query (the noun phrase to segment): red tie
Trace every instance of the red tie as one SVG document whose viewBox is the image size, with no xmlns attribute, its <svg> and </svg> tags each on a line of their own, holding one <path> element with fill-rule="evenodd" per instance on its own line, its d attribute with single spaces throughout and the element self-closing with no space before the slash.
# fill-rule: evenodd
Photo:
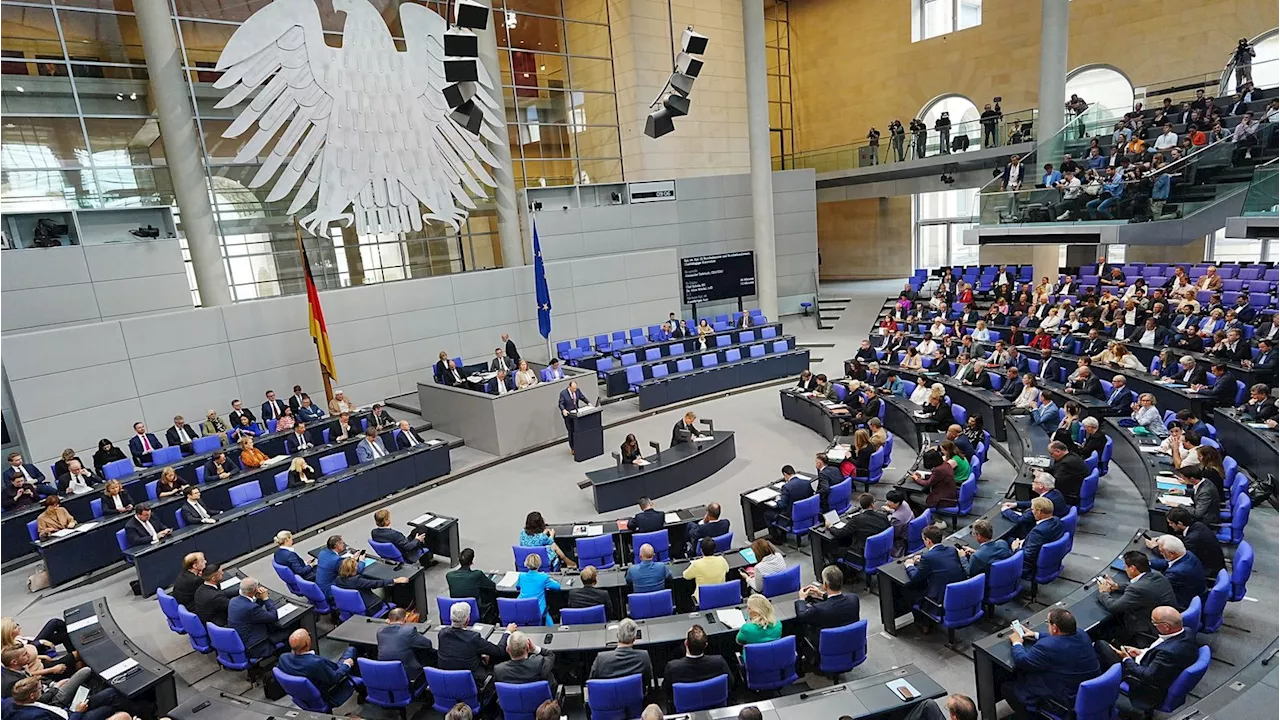
<svg viewBox="0 0 1280 720">
<path fill-rule="evenodd" d="M 151 452 L 152 450 L 151 446 L 147 437 L 145 433 L 142 436 L 142 444 L 145 452 Z"/>
</svg>

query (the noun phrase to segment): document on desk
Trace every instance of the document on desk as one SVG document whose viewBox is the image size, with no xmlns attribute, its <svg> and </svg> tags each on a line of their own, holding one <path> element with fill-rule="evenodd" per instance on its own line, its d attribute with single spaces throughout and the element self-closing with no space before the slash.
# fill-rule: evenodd
<svg viewBox="0 0 1280 720">
<path fill-rule="evenodd" d="M 571 536 L 585 536 L 587 532 L 588 525 L 576 525 L 572 527 Z"/>
<path fill-rule="evenodd" d="M 60 530 L 59 530 L 52 533 L 52 537 L 56 538 L 60 538 L 75 534 L 79 532 L 78 528 L 65 528 Z"/>
<path fill-rule="evenodd" d="M 448 518 L 441 517 L 437 517 L 426 524 L 429 529 L 438 529 L 443 526 L 450 522 Z"/>
<path fill-rule="evenodd" d="M 1255 429 L 1268 429 L 1269 427 L 1266 423 L 1246 422 L 1245 424 L 1249 427 Z"/>
<path fill-rule="evenodd" d="M 894 694 L 904 701 L 909 701 L 920 697 L 920 692 L 904 679 L 896 679 L 886 683 L 886 687 L 891 690 Z"/>
<path fill-rule="evenodd" d="M 1140 452 L 1150 454 L 1157 454 L 1161 453 L 1159 445 L 1140 445 L 1138 449 Z"/>
<path fill-rule="evenodd" d="M 291 603 L 287 602 L 285 604 L 277 608 L 277 618 L 282 619 L 297 609 L 297 606 Z"/>
<path fill-rule="evenodd" d="M 664 522 L 667 524 L 675 524 L 680 522 L 680 518 L 678 514 L 670 512 L 664 514 Z"/>
<path fill-rule="evenodd" d="M 717 609 L 715 612 L 717 620 L 735 630 L 741 628 L 745 623 L 745 618 L 743 613 L 740 609 L 734 608 L 728 608 L 726 609 Z"/>
<path fill-rule="evenodd" d="M 138 665 L 137 661 L 131 658 L 128 658 L 99 673 L 99 676 L 104 680 L 109 681 L 113 678 L 132 669 Z"/>
<path fill-rule="evenodd" d="M 219 589 L 225 590 L 240 585 L 241 579 L 237 577 L 232 577 L 225 580 L 219 584 Z"/>
<path fill-rule="evenodd" d="M 430 513 L 425 513 L 410 521 L 410 525 L 418 526 L 424 525 L 433 519 L 434 515 Z"/>
<path fill-rule="evenodd" d="M 264 466 L 270 466 L 278 464 L 286 461 L 291 459 L 291 456 L 285 455 L 278 455 L 270 458 L 261 465 Z"/>
<path fill-rule="evenodd" d="M 780 495 L 778 492 L 769 487 L 764 487 L 747 494 L 747 498 L 754 502 L 760 503 L 772 500 Z"/>
<path fill-rule="evenodd" d="M 515 571 L 506 571 L 499 582 L 495 583 L 499 587 L 510 588 L 514 588 L 519 578 L 519 573 Z"/>
<path fill-rule="evenodd" d="M 1162 503 L 1168 503 L 1179 506 L 1193 506 L 1193 501 L 1190 497 L 1175 495 L 1165 494 L 1158 497 Z"/>
<path fill-rule="evenodd" d="M 593 537 L 602 535 L 604 531 L 603 525 L 592 525 L 586 527 L 585 535 L 589 537 Z"/>
<path fill-rule="evenodd" d="M 693 437 L 691 441 L 698 442 L 709 442 L 715 439 L 714 436 L 702 435 L 700 434 Z"/>
<path fill-rule="evenodd" d="M 68 624 L 66 628 L 67 632 L 74 632 L 87 627 L 97 624 L 99 620 L 97 615 L 91 615 L 93 616 Z"/>
<path fill-rule="evenodd" d="M 91 521 L 89 522 L 83 523 L 76 526 L 76 531 L 83 533 L 91 530 L 97 527 L 100 523 L 97 521 Z"/>
<path fill-rule="evenodd" d="M 641 466 L 647 466 L 650 462 L 642 458 L 637 458 L 632 461 L 632 465 Z"/>
</svg>

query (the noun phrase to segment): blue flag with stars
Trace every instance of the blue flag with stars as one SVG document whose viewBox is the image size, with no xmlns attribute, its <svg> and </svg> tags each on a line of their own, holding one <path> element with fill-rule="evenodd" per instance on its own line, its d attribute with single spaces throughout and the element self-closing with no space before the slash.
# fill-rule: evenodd
<svg viewBox="0 0 1280 720">
<path fill-rule="evenodd" d="M 548 339 L 551 332 L 551 302 L 545 272 L 545 265 L 541 251 L 539 239 L 535 221 L 532 221 L 535 287 L 538 316 L 539 331 L 544 339 Z"/>
</svg>

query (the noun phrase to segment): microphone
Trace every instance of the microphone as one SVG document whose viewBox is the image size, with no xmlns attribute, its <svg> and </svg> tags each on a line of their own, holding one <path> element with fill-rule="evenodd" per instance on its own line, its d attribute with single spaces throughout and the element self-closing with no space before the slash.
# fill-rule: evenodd
<svg viewBox="0 0 1280 720">
<path fill-rule="evenodd" d="M 647 444 L 655 450 L 655 460 L 660 460 L 661 451 L 661 447 L 659 443 L 651 441 Z"/>
</svg>

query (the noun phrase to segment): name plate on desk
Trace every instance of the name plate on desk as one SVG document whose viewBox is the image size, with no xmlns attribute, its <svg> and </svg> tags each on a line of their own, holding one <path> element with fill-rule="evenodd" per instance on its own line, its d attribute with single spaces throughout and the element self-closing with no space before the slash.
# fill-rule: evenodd
<svg viewBox="0 0 1280 720">
<path fill-rule="evenodd" d="M 128 671 L 138 666 L 137 661 L 131 658 L 128 658 L 99 673 L 100 677 L 104 680 L 110 681 L 111 679 Z"/>
<path fill-rule="evenodd" d="M 67 625 L 66 629 L 69 632 L 74 632 L 97 624 L 99 621 L 97 614 L 84 619 Z"/>
<path fill-rule="evenodd" d="M 297 610 L 297 606 L 291 603 L 286 603 L 278 608 L 277 609 L 277 618 L 282 619 L 291 613 Z"/>
</svg>

